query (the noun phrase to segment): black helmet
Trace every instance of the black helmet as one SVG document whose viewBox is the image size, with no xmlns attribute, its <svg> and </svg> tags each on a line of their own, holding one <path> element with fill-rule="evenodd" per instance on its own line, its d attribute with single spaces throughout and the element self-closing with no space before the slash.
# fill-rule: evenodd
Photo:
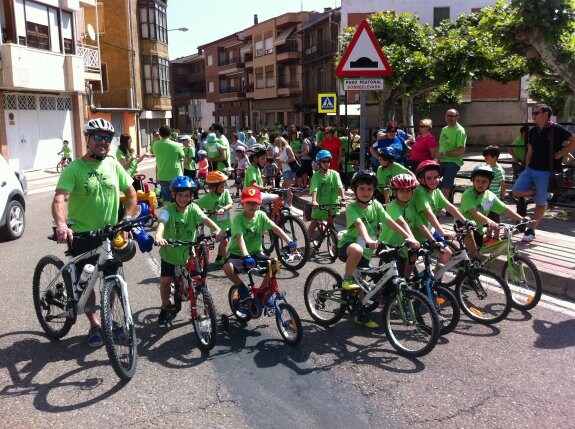
<svg viewBox="0 0 575 429">
<path fill-rule="evenodd" d="M 487 178 L 491 181 L 493 180 L 495 175 L 491 166 L 484 164 L 475 167 L 472 171 L 470 179 L 473 181 L 476 176 L 482 176 Z"/>
<path fill-rule="evenodd" d="M 373 171 L 365 169 L 359 169 L 353 176 L 351 182 L 351 186 L 354 191 L 359 183 L 360 182 L 364 183 L 371 184 L 375 187 L 377 187 L 377 176 Z"/>
<path fill-rule="evenodd" d="M 263 145 L 257 144 L 255 144 L 248 148 L 248 153 L 250 157 L 255 156 L 259 156 L 259 155 L 267 153 L 266 149 Z"/>
</svg>

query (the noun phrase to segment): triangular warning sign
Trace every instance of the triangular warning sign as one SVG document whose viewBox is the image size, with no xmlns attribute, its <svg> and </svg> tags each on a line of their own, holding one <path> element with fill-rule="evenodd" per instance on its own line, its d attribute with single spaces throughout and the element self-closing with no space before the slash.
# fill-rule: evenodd
<svg viewBox="0 0 575 429">
<path fill-rule="evenodd" d="M 334 105 L 332 99 L 329 97 L 325 97 L 322 104 L 322 109 L 330 109 L 328 110 L 334 109 Z"/>
<path fill-rule="evenodd" d="M 381 76 L 389 76 L 392 72 L 391 68 L 376 39 L 374 34 L 366 20 L 363 20 L 358 27 L 335 72 L 336 76 L 341 77 Z"/>
</svg>

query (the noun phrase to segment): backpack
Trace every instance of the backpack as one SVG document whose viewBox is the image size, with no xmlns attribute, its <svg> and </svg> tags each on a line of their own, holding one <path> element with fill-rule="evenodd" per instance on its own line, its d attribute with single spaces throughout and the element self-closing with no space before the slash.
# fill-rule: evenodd
<svg viewBox="0 0 575 429">
<path fill-rule="evenodd" d="M 315 142 L 315 141 L 309 138 L 306 138 L 306 139 L 310 147 L 309 154 L 310 158 L 313 160 L 315 160 L 316 156 L 320 149 Z M 304 143 L 305 145 L 305 140 Z"/>
</svg>

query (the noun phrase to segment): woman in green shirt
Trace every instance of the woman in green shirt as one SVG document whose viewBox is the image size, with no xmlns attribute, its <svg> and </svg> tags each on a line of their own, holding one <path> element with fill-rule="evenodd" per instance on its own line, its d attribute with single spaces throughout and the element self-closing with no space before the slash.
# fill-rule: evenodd
<svg viewBox="0 0 575 429">
<path fill-rule="evenodd" d="M 121 134 L 120 137 L 120 143 L 118 148 L 116 152 L 116 158 L 132 178 L 138 173 L 137 166 L 147 155 L 143 154 L 138 157 L 134 150 L 131 146 L 132 140 L 131 136 L 128 134 Z"/>
</svg>

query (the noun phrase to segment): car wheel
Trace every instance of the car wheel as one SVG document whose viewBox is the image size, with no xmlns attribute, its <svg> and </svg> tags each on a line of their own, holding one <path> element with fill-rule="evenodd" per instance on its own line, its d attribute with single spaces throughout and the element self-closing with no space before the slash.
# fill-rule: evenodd
<svg viewBox="0 0 575 429">
<path fill-rule="evenodd" d="M 19 238 L 22 236 L 25 229 L 25 212 L 21 203 L 16 200 L 10 200 L 6 209 L 6 224 L 1 228 L 0 232 L 5 239 L 10 240 L 14 240 Z"/>
</svg>

